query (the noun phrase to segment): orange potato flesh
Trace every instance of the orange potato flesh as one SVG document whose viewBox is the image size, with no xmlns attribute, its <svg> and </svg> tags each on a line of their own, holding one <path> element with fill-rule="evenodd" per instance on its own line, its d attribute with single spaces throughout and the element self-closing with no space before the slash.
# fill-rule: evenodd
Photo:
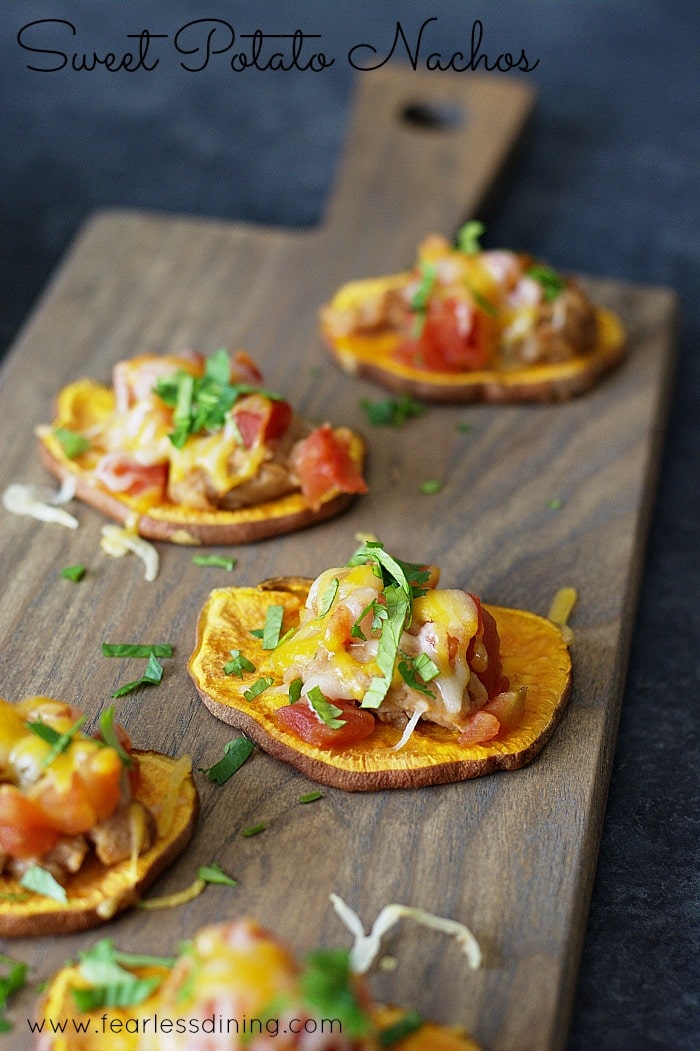
<svg viewBox="0 0 700 1051">
<path fill-rule="evenodd" d="M 17 879 L 0 875 L 0 935 L 7 937 L 68 933 L 96 926 L 138 901 L 142 893 L 185 847 L 189 841 L 198 811 L 197 793 L 186 759 L 177 760 L 156 752 L 134 750 L 140 761 L 140 778 L 135 797 L 150 809 L 156 819 L 159 834 L 151 847 L 140 855 L 134 865 L 130 858 L 106 868 L 92 853 L 78 872 L 70 877 L 66 885 L 67 903 L 62 903 L 51 898 L 25 891 Z"/>
<path fill-rule="evenodd" d="M 90 379 L 84 379 L 68 385 L 58 394 L 55 418 L 50 426 L 38 428 L 40 454 L 44 466 L 58 478 L 75 477 L 78 498 L 124 525 L 134 516 L 138 518 L 138 533 L 147 539 L 164 540 L 187 545 L 241 544 L 294 531 L 335 516 L 351 502 L 353 496 L 343 493 L 325 498 L 318 509 L 312 508 L 300 492 L 238 510 L 205 510 L 169 502 L 155 503 L 149 495 L 134 496 L 110 491 L 91 475 L 100 456 L 91 451 L 70 460 L 52 431 L 60 427 L 83 432 L 100 425 L 114 412 L 114 396 L 111 389 Z M 353 460 L 361 469 L 364 459 L 364 443 L 358 435 L 353 435 L 350 451 Z"/>
<path fill-rule="evenodd" d="M 401 751 L 392 750 L 402 732 L 379 721 L 372 736 L 350 747 L 334 750 L 308 744 L 278 725 L 274 712 L 289 701 L 286 690 L 274 692 L 274 686 L 248 702 L 242 695 L 260 676 L 275 676 L 267 652 L 249 631 L 263 626 L 268 605 L 282 605 L 285 609 L 282 633 L 298 623 L 298 613 L 305 601 L 305 594 L 296 581 L 294 591 L 260 588 L 229 588 L 212 591 L 200 615 L 196 646 L 188 667 L 202 700 L 216 717 L 243 731 L 269 753 L 291 764 L 316 781 L 348 790 L 411 787 L 462 780 L 500 769 L 516 769 L 534 757 L 551 735 L 569 695 L 572 662 L 560 629 L 548 620 L 525 611 L 486 606 L 495 619 L 500 634 L 503 674 L 509 677 L 511 689 L 527 686 L 523 715 L 516 726 L 482 745 L 460 746 L 456 732 L 422 720 Z M 232 649 L 239 649 L 255 666 L 255 672 L 228 676 L 222 671 Z"/>
</svg>

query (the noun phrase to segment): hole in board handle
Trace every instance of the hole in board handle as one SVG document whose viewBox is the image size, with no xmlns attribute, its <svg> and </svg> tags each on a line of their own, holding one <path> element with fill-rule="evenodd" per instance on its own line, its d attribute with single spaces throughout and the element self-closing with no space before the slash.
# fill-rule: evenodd
<svg viewBox="0 0 700 1051">
<path fill-rule="evenodd" d="M 466 115 L 461 106 L 451 102 L 412 102 L 404 105 L 400 112 L 400 118 L 403 123 L 417 130 L 436 131 L 454 131 L 463 127 L 466 122 Z"/>
</svg>

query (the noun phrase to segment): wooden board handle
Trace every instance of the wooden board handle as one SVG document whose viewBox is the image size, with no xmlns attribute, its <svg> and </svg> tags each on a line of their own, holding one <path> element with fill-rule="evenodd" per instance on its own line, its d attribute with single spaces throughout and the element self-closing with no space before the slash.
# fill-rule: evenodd
<svg viewBox="0 0 700 1051">
<path fill-rule="evenodd" d="M 524 129 L 534 102 L 534 89 L 511 76 L 412 71 L 411 66 L 388 65 L 372 72 L 358 73 L 353 118 L 322 232 L 337 246 L 360 240 L 356 231 L 366 229 L 366 237 L 371 239 L 380 218 L 384 232 L 390 226 L 394 250 L 399 228 L 405 233 L 397 239 L 411 259 L 417 239 L 432 230 L 451 234 L 463 220 L 479 214 L 505 170 Z"/>
</svg>

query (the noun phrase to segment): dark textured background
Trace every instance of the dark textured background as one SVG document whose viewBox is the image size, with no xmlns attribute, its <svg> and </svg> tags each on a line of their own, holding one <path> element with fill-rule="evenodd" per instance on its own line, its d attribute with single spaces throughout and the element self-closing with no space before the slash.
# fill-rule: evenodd
<svg viewBox="0 0 700 1051">
<path fill-rule="evenodd" d="M 1 166 L 0 179 L 0 343 L 4 351 L 79 225 L 95 208 L 125 206 L 287 226 L 309 226 L 321 218 L 343 140 L 354 72 L 344 58 L 351 45 L 371 40 L 381 48 L 392 39 L 397 18 L 412 33 L 428 18 L 438 17 L 429 30 L 431 47 L 449 53 L 468 40 L 474 18 L 483 20 L 485 53 L 523 50 L 540 65 L 526 76 L 540 91 L 536 114 L 517 169 L 490 214 L 486 245 L 523 246 L 563 268 L 674 288 L 681 299 L 678 379 L 667 433 L 602 843 L 569 1045 L 571 1051 L 683 1051 L 700 1046 L 698 1006 L 697 757 L 698 661 L 698 390 L 700 225 L 698 219 L 700 10 L 696 0 L 538 0 L 493 2 L 366 0 L 324 0 L 107 3 L 14 0 L 3 8 L 0 46 Z M 187 21 L 205 17 L 225 18 L 239 31 L 316 32 L 337 63 L 324 73 L 231 73 L 224 55 L 197 74 L 180 69 L 169 41 L 152 51 L 162 61 L 154 73 L 32 72 L 16 39 L 19 28 L 37 18 L 65 18 L 76 26 L 76 50 L 123 51 L 128 32 L 173 33 Z"/>
</svg>

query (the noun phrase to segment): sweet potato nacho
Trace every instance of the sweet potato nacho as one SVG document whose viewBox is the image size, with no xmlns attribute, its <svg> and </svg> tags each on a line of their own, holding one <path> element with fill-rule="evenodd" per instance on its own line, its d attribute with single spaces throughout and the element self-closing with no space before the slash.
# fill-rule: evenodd
<svg viewBox="0 0 700 1051">
<path fill-rule="evenodd" d="M 265 388 L 260 370 L 245 352 L 230 354 L 222 348 L 207 358 L 192 350 L 170 355 L 145 354 L 115 365 L 112 388 L 84 378 L 61 390 L 53 423 L 37 428 L 43 464 L 59 478 L 74 477 L 77 496 L 123 524 L 135 522 L 139 534 L 146 538 L 193 544 L 245 543 L 299 529 L 340 513 L 355 494 L 367 492 L 363 475 L 364 441 L 346 428 L 332 428 L 328 423 L 315 427 L 303 420 L 283 397 Z"/>
<path fill-rule="evenodd" d="M 625 333 L 617 315 L 593 304 L 575 280 L 564 276 L 525 253 L 506 250 L 481 251 L 477 240 L 484 227 L 470 222 L 461 229 L 456 248 L 440 235 L 430 235 L 420 244 L 414 268 L 390 276 L 355 280 L 341 287 L 321 311 L 321 329 L 332 356 L 348 373 L 364 375 L 396 391 L 410 393 L 426 400 L 459 402 L 480 401 L 504 402 L 560 400 L 585 391 L 622 358 L 625 348 Z"/>
<path fill-rule="evenodd" d="M 34 697 L 15 704 L 0 702 L 0 936 L 63 934 L 95 926 L 136 902 L 143 891 L 188 844 L 199 806 L 188 757 L 174 759 L 156 752 L 134 750 L 124 732 L 113 721 L 114 708 L 104 710 L 97 735 L 83 733 L 85 716 L 68 704 L 45 697 Z"/>
<path fill-rule="evenodd" d="M 459 1030 L 424 1021 L 414 1012 L 374 1005 L 364 980 L 351 970 L 349 953 L 342 949 L 316 950 L 299 963 L 287 947 L 253 920 L 245 918 L 203 928 L 172 958 L 152 957 L 120 951 L 106 938 L 82 954 L 79 962 L 60 971 L 49 984 L 40 1015 L 46 1026 L 36 1051 L 147 1051 L 205 1048 L 220 1051 L 278 1049 L 286 1051 L 375 1051 L 392 1046 L 396 1051 L 478 1051 L 477 1045 Z M 50 1035 L 45 1030 L 58 1029 L 62 1020 L 68 1021 L 63 1034 Z"/>
<path fill-rule="evenodd" d="M 566 641 L 556 623 L 526 611 L 487 606 L 474 595 L 459 590 L 438 588 L 438 567 L 407 563 L 391 556 L 377 540 L 363 544 L 345 566 L 324 571 L 315 581 L 284 577 L 255 586 L 213 590 L 200 614 L 196 647 L 188 666 L 202 700 L 217 717 L 242 730 L 267 752 L 292 764 L 315 780 L 349 790 L 418 786 L 467 779 L 499 769 L 513 769 L 527 763 L 548 740 L 568 698 L 572 667 Z"/>
</svg>

